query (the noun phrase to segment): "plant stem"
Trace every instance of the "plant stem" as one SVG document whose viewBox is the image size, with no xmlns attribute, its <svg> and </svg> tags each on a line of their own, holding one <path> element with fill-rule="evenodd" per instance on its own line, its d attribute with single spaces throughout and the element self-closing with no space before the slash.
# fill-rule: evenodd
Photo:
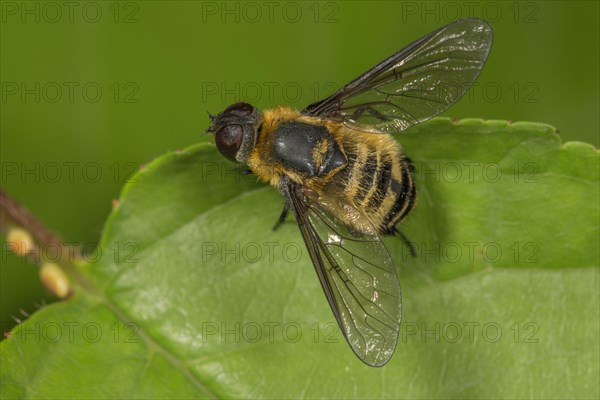
<svg viewBox="0 0 600 400">
<path fill-rule="evenodd" d="M 30 233 L 36 242 L 40 245 L 56 244 L 63 247 L 62 240 L 56 236 L 39 221 L 23 206 L 15 200 L 0 186 L 0 228 L 5 234 L 11 228 L 18 227 L 23 229 Z"/>
<path fill-rule="evenodd" d="M 25 231 L 30 238 L 26 242 L 36 242 L 19 252 L 20 243 L 14 243 L 13 251 L 25 257 L 30 261 L 42 267 L 41 277 L 47 287 L 58 295 L 56 287 L 64 287 L 63 279 L 59 273 L 52 269 L 46 261 L 42 250 L 51 246 L 60 251 L 60 256 L 58 260 L 53 260 L 64 272 L 80 285 L 86 282 L 77 271 L 74 263 L 82 259 L 81 255 L 72 247 L 67 247 L 60 238 L 54 234 L 32 215 L 28 210 L 9 195 L 4 189 L 0 187 L 0 229 L 6 236 L 18 229 Z M 65 290 L 61 290 L 60 297 L 64 297 Z M 51 275 L 43 272 L 54 271 Z"/>
</svg>

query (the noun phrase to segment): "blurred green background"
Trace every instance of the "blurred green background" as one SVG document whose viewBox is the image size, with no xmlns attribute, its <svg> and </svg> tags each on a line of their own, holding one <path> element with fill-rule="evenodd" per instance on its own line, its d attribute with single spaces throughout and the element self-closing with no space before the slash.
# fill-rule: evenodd
<svg viewBox="0 0 600 400">
<path fill-rule="evenodd" d="M 78 2 L 2 2 L 0 35 L 1 61 L 1 185 L 66 241 L 92 246 L 98 239 L 112 203 L 133 169 L 169 150 L 178 149 L 207 138 L 202 135 L 208 124 L 207 112 L 216 113 L 237 100 L 246 100 L 261 108 L 285 103 L 300 108 L 321 98 L 420 36 L 461 17 L 482 17 L 491 23 L 495 36 L 493 50 L 478 83 L 461 102 L 448 111 L 445 116 L 549 122 L 560 130 L 563 140 L 579 140 L 599 145 L 599 6 L 597 1 L 403 2 L 384 1 L 312 2 L 202 2 L 198 1 Z M 9 331 L 23 311 L 31 314 L 43 300 L 54 301 L 39 281 L 37 268 L 8 253 L 2 246 L 0 275 L 2 331 Z"/>
</svg>

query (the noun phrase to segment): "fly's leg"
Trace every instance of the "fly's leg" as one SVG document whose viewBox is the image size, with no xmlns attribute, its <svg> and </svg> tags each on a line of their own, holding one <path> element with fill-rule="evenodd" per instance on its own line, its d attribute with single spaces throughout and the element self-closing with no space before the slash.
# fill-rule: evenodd
<svg viewBox="0 0 600 400">
<path fill-rule="evenodd" d="M 416 250 L 413 244 L 408 238 L 408 237 L 395 227 L 383 233 L 385 235 L 395 235 L 399 236 L 406 245 L 408 248 L 410 253 L 413 258 L 416 257 Z"/>
<path fill-rule="evenodd" d="M 290 207 L 288 202 L 286 201 L 284 205 L 283 209 L 276 223 L 273 227 L 273 230 L 277 230 L 281 224 L 282 225 L 284 223 L 287 216 L 289 212 Z"/>
<path fill-rule="evenodd" d="M 416 258 L 416 250 L 412 242 L 410 242 L 410 241 L 406 235 L 400 231 L 396 229 L 397 234 L 400 236 L 403 241 L 407 246 L 412 257 L 415 258 Z"/>
</svg>

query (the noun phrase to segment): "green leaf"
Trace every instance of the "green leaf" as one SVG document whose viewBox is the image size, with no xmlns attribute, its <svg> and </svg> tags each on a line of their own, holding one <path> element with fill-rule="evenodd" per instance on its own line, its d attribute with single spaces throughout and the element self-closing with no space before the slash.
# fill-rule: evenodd
<svg viewBox="0 0 600 400">
<path fill-rule="evenodd" d="M 599 186 L 598 151 L 585 143 L 562 143 L 552 127 L 540 124 L 493 121 L 436 119 L 397 137 L 414 162 L 420 199 L 416 209 L 401 228 L 416 246 L 418 257 L 411 258 L 399 237 L 385 239 L 399 270 L 403 291 L 403 324 L 399 343 L 393 359 L 383 368 L 369 368 L 355 357 L 336 326 L 294 221 L 290 220 L 275 232 L 271 229 L 284 203 L 277 191 L 242 174 L 220 156 L 212 145 L 202 144 L 155 159 L 124 188 L 122 198 L 107 222 L 98 254 L 69 274 L 76 293 L 70 300 L 44 307 L 15 329 L 0 346 L 2 398 L 187 398 L 192 397 L 295 398 L 299 397 L 374 398 L 596 398 L 600 395 L 599 336 Z"/>
</svg>

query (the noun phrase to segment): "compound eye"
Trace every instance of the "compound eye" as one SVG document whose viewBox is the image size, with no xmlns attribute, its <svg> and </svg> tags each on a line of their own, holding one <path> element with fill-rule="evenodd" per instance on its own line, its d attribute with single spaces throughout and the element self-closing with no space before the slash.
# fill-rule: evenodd
<svg viewBox="0 0 600 400">
<path fill-rule="evenodd" d="M 239 117 L 246 117 L 252 114 L 254 107 L 251 105 L 247 103 L 243 102 L 238 102 L 228 107 L 224 112 L 224 114 L 232 114 Z"/>
<path fill-rule="evenodd" d="M 218 130 L 215 137 L 216 145 L 221 154 L 232 161 L 237 162 L 236 157 L 238 151 L 241 146 L 243 138 L 243 128 L 239 125 L 226 125 Z"/>
</svg>

